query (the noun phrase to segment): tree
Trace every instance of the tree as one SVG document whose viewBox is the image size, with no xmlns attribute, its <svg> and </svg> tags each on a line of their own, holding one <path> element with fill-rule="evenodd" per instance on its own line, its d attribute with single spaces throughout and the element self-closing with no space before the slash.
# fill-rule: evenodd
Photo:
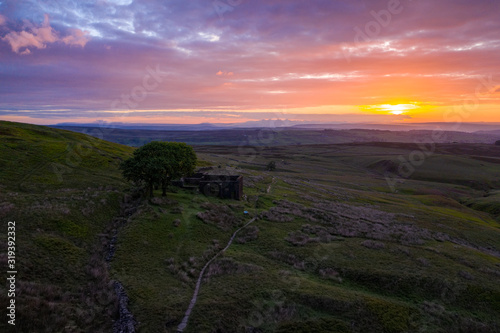
<svg viewBox="0 0 500 333">
<path fill-rule="evenodd" d="M 499 140 L 495 142 L 495 145 L 500 146 L 500 140 Z"/>
<path fill-rule="evenodd" d="M 268 163 L 266 168 L 267 168 L 268 171 L 275 171 L 276 169 L 276 165 L 275 161 L 272 161 Z"/>
<path fill-rule="evenodd" d="M 160 142 L 154 141 L 145 145 L 134 151 L 133 156 L 122 163 L 120 167 L 125 178 L 129 181 L 145 184 L 151 197 L 153 196 L 153 189 L 156 184 L 162 186 L 162 195 L 166 196 L 166 190 L 172 179 L 188 175 L 194 172 L 197 159 L 195 152 L 192 148 L 184 143 L 170 142 Z"/>
</svg>

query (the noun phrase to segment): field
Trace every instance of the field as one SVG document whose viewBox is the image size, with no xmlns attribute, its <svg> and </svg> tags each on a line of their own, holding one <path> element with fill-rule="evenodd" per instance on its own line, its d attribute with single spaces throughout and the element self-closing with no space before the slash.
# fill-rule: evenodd
<svg viewBox="0 0 500 333">
<path fill-rule="evenodd" d="M 197 301 L 184 332 L 500 332 L 500 147 L 483 143 L 447 143 L 423 146 L 399 142 L 275 145 L 274 138 L 265 145 L 196 145 L 200 165 L 213 174 L 243 174 L 246 193 L 242 201 L 226 200 L 171 186 L 166 198 L 157 190 L 153 199 L 136 199 L 133 188 L 122 179 L 117 165 L 131 154 L 132 148 L 61 130 L 29 125 L 0 122 L 0 216 L 4 222 L 16 220 L 18 251 L 18 331 L 57 332 L 109 332 L 120 314 L 113 281 L 121 282 L 130 300 L 128 308 L 135 318 L 137 332 L 176 332 L 192 297 L 200 271 L 207 262 L 224 248 L 235 231 L 255 217 L 255 221 L 238 233 L 232 245 L 206 268 Z M 0 231 L 0 245 L 6 249 L 6 228 Z M 107 260 L 110 244 L 117 250 L 108 265 Z M 277 163 L 275 172 L 265 169 L 270 161 Z M 138 205 L 124 212 L 124 202 Z M 0 297 L 5 298 L 4 286 Z"/>
<path fill-rule="evenodd" d="M 408 156 L 416 147 L 411 144 L 383 144 L 322 145 L 238 150 L 228 146 L 197 147 L 198 156 L 213 166 L 212 173 L 242 174 L 245 178 L 245 200 L 238 202 L 206 197 L 179 189 L 173 189 L 166 199 L 157 199 L 143 206 L 141 214 L 133 218 L 120 235 L 118 249 L 112 272 L 125 285 L 131 299 L 131 309 L 144 332 L 175 332 L 190 301 L 199 272 L 207 260 L 225 246 L 234 230 L 257 215 L 257 220 L 237 235 L 236 242 L 208 268 L 204 275 L 199 298 L 184 332 L 498 332 L 500 257 L 498 183 L 500 172 L 500 148 L 492 145 L 437 145 L 433 154 L 407 179 L 400 179 L 393 193 L 380 166 L 382 161 L 391 161 L 397 166 L 398 156 Z M 277 171 L 265 171 L 270 160 L 277 163 Z"/>
</svg>

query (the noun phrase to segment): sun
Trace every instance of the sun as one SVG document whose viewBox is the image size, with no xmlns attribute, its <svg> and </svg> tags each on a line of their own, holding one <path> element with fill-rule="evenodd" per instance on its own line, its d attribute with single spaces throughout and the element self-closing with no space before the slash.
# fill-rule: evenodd
<svg viewBox="0 0 500 333">
<path fill-rule="evenodd" d="M 394 105 L 390 104 L 382 104 L 384 105 L 380 105 L 380 109 L 387 111 L 392 114 L 396 115 L 400 115 L 405 113 L 406 112 L 415 108 L 416 108 L 416 106 L 412 104 L 398 104 Z"/>
</svg>

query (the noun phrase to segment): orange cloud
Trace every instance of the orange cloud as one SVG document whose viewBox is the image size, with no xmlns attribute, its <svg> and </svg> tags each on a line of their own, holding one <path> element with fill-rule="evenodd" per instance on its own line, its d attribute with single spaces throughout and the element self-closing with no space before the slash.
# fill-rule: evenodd
<svg viewBox="0 0 500 333">
<path fill-rule="evenodd" d="M 9 32 L 5 37 L 1 38 L 10 44 L 13 52 L 24 55 L 30 54 L 31 52 L 30 48 L 44 49 L 49 44 L 57 42 L 62 42 L 68 45 L 77 45 L 84 47 L 89 40 L 89 38 L 86 33 L 78 29 L 71 29 L 69 35 L 61 38 L 55 30 L 50 25 L 49 16 L 45 13 L 43 24 L 39 27 L 33 26 L 27 31 L 24 30 L 19 32 L 13 31 Z M 0 16 L 0 23 L 2 22 L 2 18 Z"/>
<path fill-rule="evenodd" d="M 232 72 L 220 71 L 215 74 L 218 76 L 232 76 L 235 74 Z"/>
</svg>

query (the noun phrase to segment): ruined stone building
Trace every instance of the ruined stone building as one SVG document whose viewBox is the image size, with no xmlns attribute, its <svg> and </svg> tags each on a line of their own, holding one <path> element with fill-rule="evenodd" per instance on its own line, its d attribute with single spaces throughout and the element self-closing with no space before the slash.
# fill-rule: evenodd
<svg viewBox="0 0 500 333">
<path fill-rule="evenodd" d="M 225 199 L 241 200 L 243 195 L 243 176 L 237 175 L 232 176 L 218 175 L 210 175 L 201 173 L 197 173 L 190 177 L 185 177 L 178 181 L 172 182 L 176 185 L 185 188 L 197 189 L 206 196 L 213 196 Z"/>
</svg>

